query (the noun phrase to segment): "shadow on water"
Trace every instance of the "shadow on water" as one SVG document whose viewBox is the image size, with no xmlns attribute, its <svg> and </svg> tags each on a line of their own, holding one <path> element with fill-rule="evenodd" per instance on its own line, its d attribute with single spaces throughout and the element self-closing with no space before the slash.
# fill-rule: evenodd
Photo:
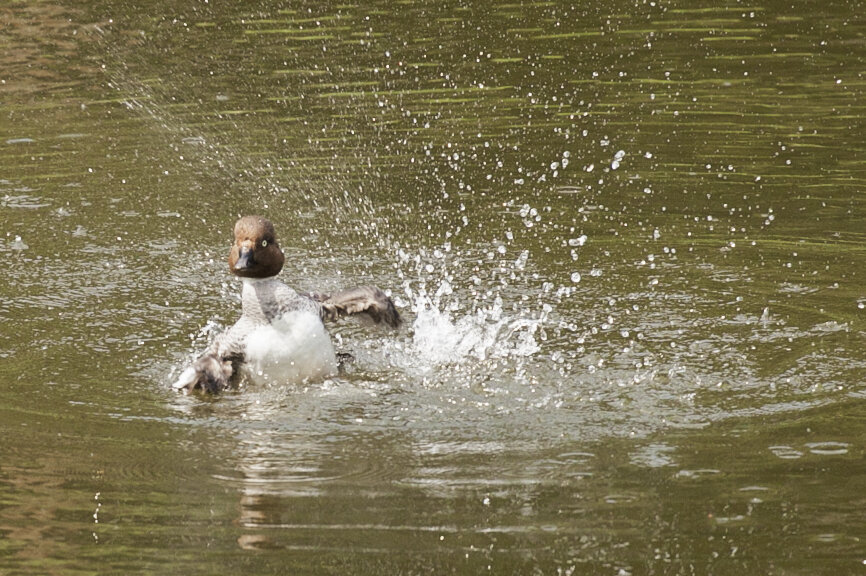
<svg viewBox="0 0 866 576">
<path fill-rule="evenodd" d="M 402 5 L 153 3 L 94 2 L 85 7 L 39 2 L 4 6 L 0 88 L 0 247 L 8 281 L 0 287 L 0 573 L 209 573 L 227 571 L 314 573 L 812 573 L 847 572 L 862 564 L 864 311 L 866 299 L 858 281 L 864 261 L 860 26 L 846 3 L 828 3 L 807 17 L 776 1 L 750 7 L 648 2 L 631 6 L 428 2 Z M 335 343 L 357 359 L 341 378 L 299 387 L 250 387 L 215 398 L 173 396 L 167 386 L 180 368 L 238 315 L 238 288 L 224 265 L 231 226 L 238 213 L 260 212 L 274 220 L 288 258 L 283 280 L 301 291 L 375 282 L 390 291 L 408 322 L 398 334 L 346 322 L 331 328 Z"/>
</svg>

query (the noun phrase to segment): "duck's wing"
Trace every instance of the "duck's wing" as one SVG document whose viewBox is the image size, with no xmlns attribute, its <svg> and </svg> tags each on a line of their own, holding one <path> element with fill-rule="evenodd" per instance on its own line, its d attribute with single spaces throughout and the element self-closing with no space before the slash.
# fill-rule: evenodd
<svg viewBox="0 0 866 576">
<path fill-rule="evenodd" d="M 363 286 L 338 292 L 330 295 L 317 293 L 310 294 L 311 298 L 319 303 L 323 320 L 332 321 L 345 316 L 360 314 L 366 314 L 376 323 L 383 322 L 392 327 L 396 328 L 400 326 L 402 320 L 391 299 L 379 288 L 371 286 Z"/>
<path fill-rule="evenodd" d="M 187 393 L 200 389 L 209 393 L 217 393 L 228 388 L 237 372 L 237 366 L 243 361 L 244 355 L 242 339 L 238 337 L 238 332 L 244 332 L 239 323 L 217 337 L 206 352 L 196 359 L 192 365 L 182 372 L 178 379 L 172 386 L 175 390 Z"/>
<path fill-rule="evenodd" d="M 232 359 L 222 358 L 214 353 L 205 353 L 183 372 L 173 386 L 175 390 L 189 393 L 197 389 L 210 393 L 217 393 L 229 387 L 231 379 L 234 373 Z"/>
<path fill-rule="evenodd" d="M 234 371 L 231 360 L 222 358 L 213 353 L 206 353 L 198 358 L 193 364 L 184 371 L 173 385 L 173 389 L 187 393 L 199 389 L 211 393 L 217 393 L 227 388 Z"/>
</svg>

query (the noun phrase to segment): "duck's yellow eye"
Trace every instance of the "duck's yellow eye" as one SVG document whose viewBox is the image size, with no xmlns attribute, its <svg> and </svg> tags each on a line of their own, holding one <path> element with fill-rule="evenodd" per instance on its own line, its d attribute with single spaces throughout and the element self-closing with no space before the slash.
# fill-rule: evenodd
<svg viewBox="0 0 866 576">
<path fill-rule="evenodd" d="M 262 247 L 266 247 L 268 244 L 267 240 L 262 240 L 261 245 Z"/>
</svg>

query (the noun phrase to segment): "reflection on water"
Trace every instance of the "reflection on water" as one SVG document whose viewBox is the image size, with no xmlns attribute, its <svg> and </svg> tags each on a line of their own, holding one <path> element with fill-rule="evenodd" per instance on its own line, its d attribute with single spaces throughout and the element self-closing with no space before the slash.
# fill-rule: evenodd
<svg viewBox="0 0 866 576">
<path fill-rule="evenodd" d="M 863 263 L 861 27 L 847 3 L 827 3 L 804 14 L 777 2 L 751 6 L 646 2 L 634 6 L 452 3 L 299 5 L 190 3 L 55 5 L 42 1 L 1 6 L 0 98 L 0 246 L 8 280 L 0 289 L 0 573 L 178 572 L 412 573 L 847 573 L 862 564 L 864 294 L 857 279 Z M 239 213 L 262 212 L 275 222 L 288 256 L 283 280 L 302 291 L 373 282 L 391 291 L 408 323 L 397 335 L 346 322 L 332 327 L 335 344 L 357 358 L 346 376 L 301 387 L 248 387 L 216 398 L 176 397 L 167 388 L 181 366 L 238 315 L 238 287 L 227 275 L 225 260 L 231 225 Z"/>
</svg>

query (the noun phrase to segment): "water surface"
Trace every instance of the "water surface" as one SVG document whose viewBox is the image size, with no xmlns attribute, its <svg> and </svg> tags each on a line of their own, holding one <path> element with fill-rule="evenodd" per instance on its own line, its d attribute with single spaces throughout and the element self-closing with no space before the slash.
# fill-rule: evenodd
<svg viewBox="0 0 866 576">
<path fill-rule="evenodd" d="M 855 573 L 866 562 L 864 507 L 864 263 L 863 26 L 858 3 L 637 2 L 600 4 L 431 2 L 367 3 L 75 3 L 37 1 L 0 6 L 0 204 L 0 253 L 8 265 L 0 293 L 0 574 L 210 573 L 783 574 Z M 225 264 L 233 221 L 246 212 L 273 219 L 288 259 L 281 278 L 301 291 L 375 283 L 391 292 L 407 322 L 397 334 L 348 322 L 331 327 L 335 342 L 357 358 L 349 373 L 328 382 L 251 387 L 214 398 L 176 396 L 168 385 L 189 360 L 238 315 L 238 286 Z"/>
</svg>

